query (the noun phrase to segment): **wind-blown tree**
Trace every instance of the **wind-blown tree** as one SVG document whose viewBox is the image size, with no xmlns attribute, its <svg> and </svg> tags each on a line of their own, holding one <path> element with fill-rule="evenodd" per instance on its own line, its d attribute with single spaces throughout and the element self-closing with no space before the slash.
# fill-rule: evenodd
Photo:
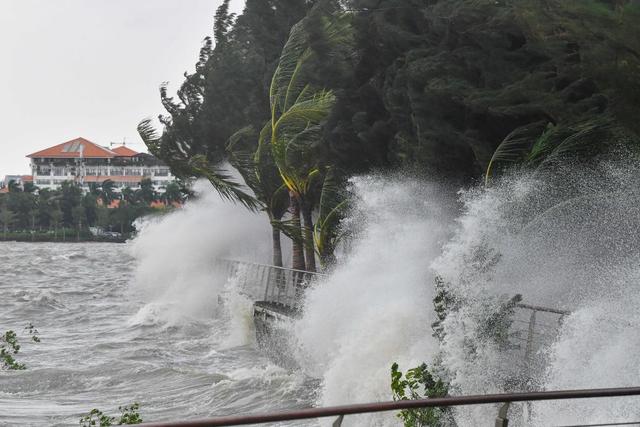
<svg viewBox="0 0 640 427">
<path fill-rule="evenodd" d="M 268 139 L 260 138 L 253 127 L 248 126 L 235 133 L 230 139 L 227 147 L 229 154 L 229 160 L 232 166 L 240 172 L 246 184 L 252 191 L 256 199 L 260 204 L 260 209 L 267 214 L 272 228 L 273 265 L 283 267 L 281 243 L 281 232 L 284 228 L 282 220 L 289 206 L 289 198 L 287 190 L 274 163 L 270 145 Z M 299 258 L 300 254 L 295 255 Z"/>
<path fill-rule="evenodd" d="M 325 174 L 322 183 L 318 205 L 318 217 L 313 232 L 313 237 L 316 250 L 320 260 L 321 266 L 325 269 L 335 265 L 335 249 L 340 239 L 344 233 L 340 229 L 340 225 L 348 210 L 350 198 L 345 188 L 344 176 L 338 173 L 333 166 L 325 169 Z"/>
<path fill-rule="evenodd" d="M 192 150 L 185 147 L 191 147 L 187 141 L 180 142 L 174 135 L 175 147 L 184 147 L 174 152 L 167 152 L 167 147 L 173 146 L 166 143 L 167 133 L 159 135 L 149 119 L 145 119 L 138 126 L 138 132 L 150 151 L 154 154 L 165 160 L 175 174 L 182 178 L 203 177 L 209 181 L 222 198 L 232 201 L 236 201 L 248 208 L 254 210 L 258 208 L 258 204 L 253 197 L 246 192 L 242 184 L 236 181 L 224 167 L 212 162 L 204 154 L 194 154 Z"/>
<path fill-rule="evenodd" d="M 253 210 L 259 209 L 259 204 L 245 192 L 242 185 L 234 180 L 229 172 L 220 166 L 227 156 L 226 144 L 231 135 L 249 123 L 259 129 L 269 116 L 268 83 L 291 26 L 303 17 L 313 2 L 294 0 L 247 0 L 243 14 L 237 17 L 229 13 L 229 1 L 225 0 L 216 12 L 214 26 L 215 41 L 208 37 L 204 41 L 194 74 L 185 74 L 185 81 L 177 92 L 177 99 L 168 95 L 167 84 L 161 85 L 161 100 L 169 115 L 159 117 L 164 128 L 161 135 L 157 134 L 147 119 L 139 125 L 138 131 L 151 153 L 164 160 L 176 176 L 185 179 L 196 177 L 206 177 L 223 198 L 236 201 Z"/>
<path fill-rule="evenodd" d="M 343 58 L 339 57 L 351 43 L 352 37 L 349 15 L 337 13 L 330 6 L 330 2 L 320 2 L 309 16 L 293 27 L 271 82 L 270 93 L 271 119 L 268 125 L 268 132 L 261 132 L 261 139 L 269 138 L 275 163 L 285 185 L 290 193 L 293 219 L 294 223 L 299 222 L 300 214 L 304 220 L 303 235 L 306 270 L 316 271 L 312 214 L 314 202 L 311 196 L 312 187 L 320 176 L 320 166 L 317 160 L 318 147 L 323 139 L 322 124 L 328 117 L 335 103 L 336 97 L 333 91 L 316 87 L 314 67 L 318 58 L 311 36 L 317 37 L 321 35 L 325 42 L 323 47 L 333 50 L 333 56 L 338 62 Z"/>
</svg>

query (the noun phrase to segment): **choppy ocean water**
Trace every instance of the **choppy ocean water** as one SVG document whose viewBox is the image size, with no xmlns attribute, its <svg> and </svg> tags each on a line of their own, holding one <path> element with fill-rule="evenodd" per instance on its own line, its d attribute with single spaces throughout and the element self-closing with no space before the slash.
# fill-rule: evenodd
<svg viewBox="0 0 640 427">
<path fill-rule="evenodd" d="M 173 420 L 306 407 L 314 403 L 316 385 L 298 373 L 292 373 L 274 365 L 260 353 L 251 339 L 238 345 L 229 344 L 230 327 L 238 327 L 221 315 L 194 318 L 171 324 L 161 321 L 161 307 L 156 306 L 131 284 L 137 264 L 125 245 L 109 244 L 58 244 L 0 243 L 0 332 L 11 329 L 18 333 L 23 348 L 16 358 L 29 368 L 23 371 L 0 371 L 0 426 L 51 426 L 78 425 L 79 418 L 93 408 L 115 415 L 119 406 L 137 402 L 141 404 L 140 412 L 145 421 Z M 40 331 L 41 343 L 30 343 L 25 328 L 30 322 Z"/>
</svg>

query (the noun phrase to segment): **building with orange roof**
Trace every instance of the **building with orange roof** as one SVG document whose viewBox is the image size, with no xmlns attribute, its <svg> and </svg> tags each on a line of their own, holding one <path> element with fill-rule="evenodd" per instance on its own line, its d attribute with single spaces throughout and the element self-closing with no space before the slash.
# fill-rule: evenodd
<svg viewBox="0 0 640 427">
<path fill-rule="evenodd" d="M 137 152 L 124 145 L 113 148 L 104 147 L 84 138 L 80 137 L 28 155 L 31 160 L 32 180 L 37 187 L 52 189 L 58 188 L 66 181 L 72 181 L 82 186 L 84 190 L 88 192 L 91 182 L 99 185 L 108 180 L 113 182 L 114 191 L 120 191 L 126 187 L 134 189 L 139 188 L 142 180 L 147 179 L 151 180 L 156 191 L 163 192 L 167 184 L 175 179 L 170 170 L 165 164 L 150 154 Z"/>
</svg>

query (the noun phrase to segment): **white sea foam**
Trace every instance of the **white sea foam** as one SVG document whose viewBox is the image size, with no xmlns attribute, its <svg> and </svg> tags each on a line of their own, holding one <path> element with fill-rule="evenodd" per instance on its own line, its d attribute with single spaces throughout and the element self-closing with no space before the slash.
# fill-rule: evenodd
<svg viewBox="0 0 640 427">
<path fill-rule="evenodd" d="M 455 211 L 441 187 L 404 177 L 367 177 L 352 180 L 358 203 L 348 221 L 357 230 L 340 265 L 307 293 L 302 318 L 295 322 L 293 351 L 306 374 L 321 379 L 317 404 L 327 405 L 390 399 L 390 365 L 397 361 L 403 370 L 441 357 L 441 371 L 451 383 L 452 394 L 470 394 L 519 390 L 523 388 L 549 389 L 636 385 L 640 382 L 640 373 L 635 362 L 640 345 L 636 332 L 640 323 L 637 315 L 640 248 L 640 199 L 638 195 L 640 168 L 632 163 L 604 163 L 587 169 L 570 167 L 554 175 L 529 174 L 507 177 L 488 188 L 477 187 L 460 193 L 461 212 Z M 218 257 L 269 260 L 268 223 L 218 199 L 217 195 L 205 192 L 201 201 L 146 227 L 132 246 L 139 263 L 135 286 L 150 295 L 152 304 L 140 311 L 139 316 L 175 321 L 172 316 L 204 316 L 218 310 L 233 331 L 224 345 L 234 346 L 252 343 L 250 301 L 214 270 L 212 259 Z M 525 302 L 573 311 L 564 320 L 555 341 L 540 348 L 546 364 L 528 378 L 522 371 L 522 360 L 481 337 L 477 329 L 491 311 L 518 292 Z M 636 398 L 608 400 L 606 405 L 585 403 L 537 404 L 524 409 L 516 404 L 511 411 L 512 425 L 546 425 L 553 423 L 627 420 L 640 415 Z M 450 293 L 462 303 L 462 308 L 451 313 L 443 325 L 446 338 L 441 342 L 432 336 L 434 281 L 436 275 L 442 277 Z M 498 414 L 494 405 L 455 410 L 459 427 L 489 422 Z M 394 414 L 345 418 L 345 425 L 398 425 Z M 227 310 L 219 311 L 218 296 L 226 300 Z M 253 250 L 259 241 L 261 250 Z"/>
<path fill-rule="evenodd" d="M 436 351 L 436 343 L 429 331 L 429 325 L 433 320 L 431 307 L 433 275 L 429 268 L 430 261 L 439 254 L 439 245 L 447 234 L 447 213 L 437 187 L 420 182 L 392 177 L 354 179 L 354 190 L 359 200 L 353 220 L 361 226 L 362 231 L 352 244 L 351 251 L 334 273 L 308 293 L 303 317 L 295 327 L 303 367 L 310 375 L 323 379 L 319 404 L 327 405 L 386 400 L 390 398 L 390 366 L 396 361 L 404 368 L 416 366 Z M 365 418 L 346 417 L 345 425 L 371 425 L 382 424 L 397 425 L 398 421 L 392 413 Z"/>
<path fill-rule="evenodd" d="M 216 268 L 216 259 L 229 258 L 252 261 L 268 259 L 270 231 L 266 217 L 252 213 L 245 209 L 228 201 L 223 201 L 207 182 L 199 181 L 194 190 L 200 195 L 196 200 L 188 202 L 185 207 L 161 218 L 147 222 L 131 245 L 131 253 L 137 260 L 134 287 L 145 295 L 146 300 L 164 307 L 159 314 L 170 324 L 178 322 L 185 317 L 190 318 L 209 317 L 219 309 L 218 298 L 224 291 L 227 277 Z"/>
<path fill-rule="evenodd" d="M 307 373 L 322 380 L 319 404 L 325 405 L 390 399 L 389 367 L 395 360 L 405 369 L 426 362 L 433 365 L 436 353 L 442 358 L 441 368 L 455 395 L 527 390 L 640 385 L 640 371 L 635 363 L 640 345 L 637 309 L 639 303 L 640 227 L 639 166 L 630 161 L 600 164 L 582 168 L 569 165 L 553 174 L 522 174 L 505 178 L 487 189 L 479 187 L 461 192 L 462 213 L 457 216 L 454 233 L 447 235 L 454 215 L 447 216 L 439 189 L 424 182 L 383 178 L 356 179 L 353 185 L 360 204 L 351 222 L 362 225 L 344 262 L 329 276 L 308 293 L 303 317 L 294 325 L 300 361 Z M 522 351 L 506 350 L 483 337 L 479 327 L 495 309 L 517 293 L 523 294 L 524 302 L 572 311 L 559 329 L 550 319 L 539 319 L 539 333 L 559 334 L 538 346 L 544 366 L 535 372 L 524 372 Z M 604 405 L 594 401 L 525 406 L 514 404 L 510 412 L 512 425 L 544 425 L 575 422 L 628 420 L 640 417 L 638 398 L 609 399 Z M 442 277 L 449 291 L 463 306 L 444 321 L 445 338 L 441 343 L 432 337 L 434 275 Z M 497 416 L 497 407 L 487 405 L 456 409 L 458 426 L 472 426 L 489 422 Z M 397 425 L 398 421 L 392 416 L 344 419 L 347 425 Z"/>
</svg>

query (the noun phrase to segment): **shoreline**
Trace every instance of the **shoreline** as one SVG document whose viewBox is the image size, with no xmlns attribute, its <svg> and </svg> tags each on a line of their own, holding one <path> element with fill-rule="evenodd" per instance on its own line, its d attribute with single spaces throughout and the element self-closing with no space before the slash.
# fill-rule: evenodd
<svg viewBox="0 0 640 427">
<path fill-rule="evenodd" d="M 36 235 L 26 234 L 22 235 L 18 234 L 10 233 L 6 236 L 0 234 L 0 242 L 40 243 L 120 243 L 118 244 L 126 243 L 132 236 L 128 235 L 118 238 L 106 238 L 91 236 L 81 235 L 79 239 L 78 239 L 77 235 L 73 234 L 68 235 L 64 238 L 61 236 L 56 237 L 46 234 Z"/>
</svg>

